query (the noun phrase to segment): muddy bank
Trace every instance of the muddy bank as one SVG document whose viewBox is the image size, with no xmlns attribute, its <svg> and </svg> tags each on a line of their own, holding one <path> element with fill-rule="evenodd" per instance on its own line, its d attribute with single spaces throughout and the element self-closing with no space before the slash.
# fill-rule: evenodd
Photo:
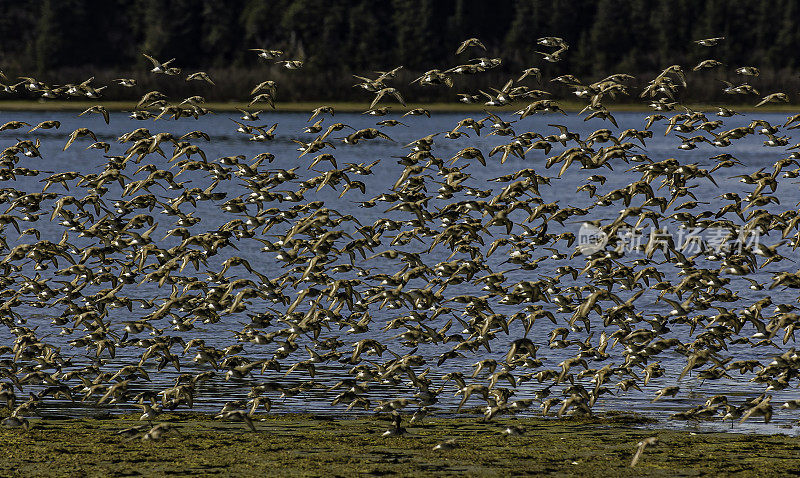
<svg viewBox="0 0 800 478">
<path fill-rule="evenodd" d="M 740 474 L 744 476 L 786 475 L 796 471 L 800 462 L 800 439 L 780 435 L 708 434 L 642 428 L 643 421 L 634 417 L 613 417 L 571 420 L 505 419 L 484 423 L 475 418 L 429 419 L 419 426 L 402 422 L 409 434 L 395 437 L 382 437 L 391 424 L 388 416 L 340 420 L 304 415 L 255 416 L 253 433 L 242 422 L 227 422 L 198 415 L 163 415 L 153 424 L 168 423 L 173 428 L 157 440 L 147 441 L 140 439 L 151 426 L 135 417 L 30 420 L 30 430 L 0 428 L 2 453 L 1 476 L 69 476 L 233 474 L 240 476 L 295 475 L 412 474 L 416 475 L 479 474 L 566 474 L 582 476 L 689 476 L 708 473 Z M 646 448 L 636 468 L 630 468 L 631 459 L 641 439 L 656 436 L 660 443 Z M 118 434 L 122 430 L 143 424 L 143 429 L 131 438 Z M 503 433 L 509 424 L 523 428 L 521 436 L 509 436 Z M 434 446 L 452 438 L 453 449 L 433 450 Z"/>
</svg>

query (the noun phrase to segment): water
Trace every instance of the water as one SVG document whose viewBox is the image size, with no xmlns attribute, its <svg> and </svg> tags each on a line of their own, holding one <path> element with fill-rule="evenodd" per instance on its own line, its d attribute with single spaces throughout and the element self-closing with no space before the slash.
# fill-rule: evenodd
<svg viewBox="0 0 800 478">
<path fill-rule="evenodd" d="M 539 185 L 542 202 L 585 209 L 596 202 L 585 191 L 576 192 L 590 174 L 603 174 L 606 184 L 596 183 L 598 196 L 640 179 L 641 174 L 625 170 L 637 164 L 612 160 L 613 169 L 583 170 L 575 163 L 559 178 L 560 163 L 547 170 L 546 160 L 566 149 L 557 142 L 549 154 L 533 149 L 523 159 L 511 155 L 503 165 L 499 155 L 488 156 L 493 147 L 511 139 L 489 134 L 488 126 L 479 137 L 471 129 L 461 129 L 470 135 L 459 139 L 446 139 L 443 133 L 453 129 L 467 114 L 436 113 L 431 118 L 388 116 L 379 119 L 398 119 L 408 125 L 380 129 L 394 140 L 364 140 L 352 146 L 337 140 L 352 131 L 345 129 L 330 136 L 336 148 L 322 151 L 334 154 L 340 169 L 348 163 L 368 165 L 379 160 L 369 176 L 348 172 L 349 179 L 365 183 L 366 195 L 354 187 L 341 197 L 344 181 L 335 188 L 307 186 L 302 200 L 265 202 L 264 208 L 282 209 L 323 200 L 325 207 L 349 215 L 359 222 L 343 221 L 338 227 L 356 239 L 358 225 L 373 225 L 382 218 L 408 222 L 413 213 L 386 211 L 396 202 L 378 202 L 375 207 L 360 207 L 361 203 L 390 190 L 404 170 L 396 159 L 409 151 L 404 145 L 435 132 L 441 133 L 434 138 L 434 156 L 447 160 L 467 146 L 478 147 L 488 159 L 486 168 L 475 160 L 457 159 L 469 177 L 463 184 L 480 190 L 492 190 L 487 198 L 469 197 L 457 192 L 453 198 L 435 198 L 443 180 L 433 167 L 425 180 L 429 200 L 426 209 L 433 213 L 463 198 L 489 202 L 508 184 L 491 180 L 527 168 L 550 178 L 550 185 Z M 316 135 L 302 133 L 309 115 L 300 113 L 264 113 L 257 124 L 279 124 L 273 142 L 251 142 L 236 130 L 230 112 L 181 121 L 133 121 L 125 113 L 113 113 L 107 126 L 99 116 L 79 118 L 72 112 L 2 112 L 3 122 L 13 120 L 36 124 L 45 120 L 60 120 L 60 130 L 37 130 L 29 135 L 27 129 L 0 132 L 3 148 L 16 144 L 17 140 L 40 138 L 42 158 L 23 158 L 18 166 L 43 171 L 33 178 L 19 175 L 2 186 L 32 193 L 42 191 L 42 180 L 53 172 L 101 173 L 107 161 L 102 151 L 84 149 L 93 142 L 85 137 L 61 151 L 73 129 L 86 126 L 112 147 L 107 155 L 124 155 L 131 143 L 118 144 L 118 135 L 144 126 L 152 133 L 171 132 L 176 137 L 195 130 L 206 132 L 213 140 L 194 139 L 210 163 L 218 158 L 244 154 L 248 161 L 259 153 L 271 152 L 276 158 L 258 170 L 295 170 L 299 177 L 269 190 L 283 195 L 302 187 L 301 182 L 333 168 L 325 161 L 307 170 L 316 153 L 298 158 L 296 141 L 310 142 Z M 342 358 L 352 355 L 354 342 L 375 338 L 388 348 L 381 356 L 363 354 L 363 365 L 379 365 L 414 350 L 426 363 L 411 368 L 432 380 L 431 390 L 444 387 L 434 408 L 441 413 L 453 413 L 460 400 L 454 383 L 442 381 L 442 375 L 461 371 L 473 383 L 489 384 L 486 373 L 470 379 L 476 361 L 505 358 L 510 342 L 525 334 L 520 320 L 511 324 L 507 335 L 500 329 L 488 348 L 436 363 L 457 342 L 405 346 L 399 335 L 407 329 L 387 329 L 388 322 L 409 314 L 408 308 L 380 307 L 380 301 L 369 306 L 371 321 L 366 331 L 348 332 L 353 324 L 329 323 L 318 338 L 342 340 Z M 694 372 L 678 380 L 687 359 L 671 347 L 656 357 L 666 372 L 646 384 L 636 381 L 641 390 L 616 388 L 618 382 L 629 377 L 615 377 L 606 385 L 614 393 L 600 396 L 594 410 L 637 411 L 663 420 L 716 394 L 727 395 L 733 404 L 763 393 L 765 385 L 751 382 L 754 374 L 739 374 L 737 370 L 718 380 L 699 380 Z M 716 185 L 706 179 L 691 180 L 691 192 L 703 203 L 691 212 L 716 211 L 728 203 L 718 195 L 737 191 L 742 197 L 755 186 L 743 185 L 736 176 L 764 168 L 770 172 L 775 161 L 788 155 L 785 148 L 764 147 L 764 135 L 737 140 L 732 148 L 715 148 L 707 143 L 688 151 L 679 150 L 680 140 L 674 134 L 664 135 L 665 123 L 654 126 L 654 138 L 646 140 L 646 153 L 654 162 L 676 157 L 683 164 L 695 163 L 708 170 L 716 163 L 710 156 L 728 151 L 743 163 L 714 173 Z M 237 341 L 237 333 L 251 320 L 247 314 L 275 313 L 270 325 L 258 330 L 265 335 L 290 326 L 284 320 L 286 305 L 249 297 L 246 312 L 224 313 L 217 323 L 195 322 L 187 332 L 174 329 L 170 316 L 150 322 L 165 334 L 185 339 L 203 338 L 206 345 L 220 349 L 239 343 L 243 348 L 238 354 L 248 360 L 268 360 L 286 338 L 277 337 L 274 342 L 262 345 Z M 276 380 L 285 386 L 296 386 L 310 379 L 301 369 L 284 376 L 293 363 L 310 358 L 306 347 L 323 354 L 307 333 L 294 340 L 298 348 L 281 361 L 281 370 L 260 372 L 260 367 L 247 379 L 225 379 L 225 369 L 197 387 L 194 410 L 217 411 L 228 400 L 244 399 L 253 385 Z M 619 329 L 614 325 L 604 327 L 602 318 L 593 312 L 590 316 L 592 330 L 570 330 L 568 348 L 550 348 L 548 336 L 555 327 L 568 327 L 571 313 L 559 313 L 554 303 L 542 304 L 556 316 L 557 326 L 545 318 L 536 321 L 528 336 L 539 347 L 537 356 L 544 361 L 539 369 L 511 371 L 516 376 L 545 369 L 561 370 L 559 364 L 579 351 L 577 341 L 598 345 L 602 331 L 609 335 Z M 87 333 L 80 325 L 68 336 L 50 322 L 64 312 L 64 305 L 33 306 L 30 294 L 14 309 L 41 340 L 60 349 L 62 357 L 71 357 L 71 365 L 64 367 L 62 374 L 97 362 L 97 348 L 73 347 L 70 342 Z M 331 402 L 343 389 L 327 390 L 343 378 L 353 378 L 352 365 L 335 360 L 315 364 L 315 387 L 293 397 L 279 399 L 279 392 L 271 393 L 274 412 L 346 413 L 344 405 L 331 406 Z M 570 265 L 581 271 L 586 256 L 543 260 L 532 270 L 522 270 L 507 262 L 511 248 L 504 244 L 484 261 L 488 270 L 477 272 L 472 280 L 447 284 L 444 297 L 485 294 L 474 280 L 491 272 L 505 271 L 506 286 L 553 276 L 559 266 Z M 274 280 L 290 269 L 276 258 L 276 252 L 262 252 L 263 243 L 254 238 L 233 239 L 197 269 L 190 262 L 172 276 L 193 276 L 213 287 L 212 278 L 205 273 L 222 271 L 224 262 L 235 255 L 247 260 L 254 270 Z M 245 214 L 224 212 L 220 205 L 239 196 L 245 199 L 252 192 L 244 178 L 234 176 L 218 182 L 214 192 L 224 192 L 226 197 L 215 201 L 185 202 L 178 207 L 184 213 L 202 220 L 188 227 L 192 234 L 213 231 Z M 578 116 L 535 115 L 513 124 L 517 134 L 527 131 L 556 135 L 561 124 L 585 138 L 597 128 L 611 127 L 616 132 L 629 128 L 644 129 L 644 113 L 616 113 L 619 130 L 600 120 L 585 122 Z M 154 358 L 142 363 L 152 380 L 131 380 L 128 389 L 131 396 L 142 391 L 156 392 L 173 385 L 180 375 L 214 370 L 209 364 L 194 364 L 195 348 L 184 353 L 182 344 L 170 349 L 181 358 L 180 372 L 170 365 L 157 372 Z M 462 265 L 470 256 L 439 244 L 429 251 L 432 237 L 391 244 L 397 232 L 386 231 L 367 256 L 389 249 L 420 253 L 426 266 L 457 259 Z M 176 236 L 164 237 L 175 226 L 176 216 L 158 214 L 164 205 L 120 215 L 112 205 L 122 198 L 122 186 L 114 181 L 102 198 L 111 215 L 126 221 L 140 213 L 152 214 L 157 225 L 152 237 L 158 247 L 168 249 L 182 243 Z M 731 310 L 742 310 L 765 296 L 772 299 L 773 304 L 793 304 L 798 299 L 792 289 L 751 290 L 746 279 L 725 273 L 720 275 L 731 280 L 727 286 L 740 300 L 722 305 Z M 781 329 L 775 339 L 775 347 L 728 343 L 720 355 L 732 360 L 756 360 L 765 365 L 795 343 L 783 345 Z M 118 293 L 132 299 L 155 300 L 157 309 L 164 298 L 185 293 L 182 285 L 142 282 L 142 273 Z M 767 426 L 754 419 L 733 429 L 739 431 L 780 432 L 797 418 L 794 411 L 777 410 L 784 400 L 797 398 L 793 388 L 771 392 L 777 413 Z M 98 395 L 78 402 L 46 400 L 39 409 L 42 414 L 75 414 L 132 409 L 127 405 L 97 405 Z M 600 220 L 606 224 L 618 217 L 622 202 L 591 209 L 586 216 L 573 216 L 563 223 L 548 221 L 547 234 L 578 233 L 581 220 Z M 138 165 L 131 160 L 124 171 L 128 181 L 147 178 L 148 171 L 136 172 L 141 165 L 180 171 L 173 165 L 186 156 L 170 161 L 174 148 L 167 141 L 161 145 L 166 157 L 151 153 Z M 21 229 L 35 226 L 41 232 L 41 239 L 58 243 L 65 229 L 58 220 L 49 221 L 56 199 L 43 200 L 36 224 L 19 223 Z M 155 309 L 141 310 L 135 302 L 131 311 L 124 307 L 109 308 L 104 318 L 114 341 L 123 336 L 124 323 L 141 319 Z M 408 379 L 399 383 L 372 383 L 366 394 L 374 409 L 380 399 L 410 398 L 417 391 Z M 145 348 L 132 344 L 117 347 L 114 357 L 103 351 L 100 370 L 113 373 L 125 365 L 138 364 Z M 466 336 L 460 320 L 469 320 L 457 302 L 442 304 L 454 308 L 424 325 L 441 330 L 450 321 L 449 333 Z M 795 207 L 800 199 L 797 187 L 789 180 L 781 180 L 776 195 L 781 203 L 763 207 L 775 213 Z M 55 272 L 69 266 L 62 258 L 57 265 L 36 272 L 31 261 L 16 262 L 22 266 L 16 284 L 24 280 L 21 276 L 71 281 L 74 275 L 55 276 Z M 379 257 L 367 261 L 356 251 L 354 264 L 377 274 L 395 275 L 403 263 Z M 647 290 L 635 302 L 636 310 L 644 314 L 668 314 L 672 307 L 658 300 L 658 291 Z M 570 384 L 548 385 L 535 379 L 517 385 L 512 400 L 532 398 L 544 389 L 551 389 L 551 397 Z M 798 266 L 789 259 L 769 265 L 745 276 L 767 286 L 777 272 L 793 272 Z M 687 345 L 706 330 L 699 326 L 692 334 L 687 324 L 670 323 L 669 330 L 655 339 L 676 338 Z M 324 120 L 323 127 L 339 121 L 358 129 L 375 126 L 375 117 L 339 113 Z M 175 178 L 183 187 L 206 189 L 215 182 L 206 172 L 186 171 Z M 71 257 L 78 260 L 85 248 L 103 245 L 97 240 L 68 231 L 68 242 L 76 247 Z M 486 227 L 483 245 L 475 244 L 485 255 L 492 241 L 509 236 L 503 224 Z M 527 222 L 528 213 L 519 209 L 508 216 L 514 223 L 511 234 L 524 234 L 523 224 L 534 229 L 542 220 Z M 333 279 L 361 279 L 363 284 L 356 287 L 364 297 L 378 280 L 356 276 L 353 272 L 329 273 Z M 47 190 L 60 196 L 71 195 L 77 198 L 87 195 L 86 187 L 69 181 L 69 192 L 56 183 Z M 622 344 L 607 350 L 611 357 L 601 363 L 588 360 L 589 368 L 623 364 Z M 256 238 L 276 241 L 294 222 L 280 223 L 263 232 L 260 226 Z M 489 297 L 491 312 L 511 316 L 526 306 L 501 304 Z M 12 225 L 4 227 L 8 247 L 36 241 L 28 234 L 19 239 Z M 676 384 L 682 388 L 676 397 L 651 403 L 656 390 Z M 224 275 L 259 282 L 258 277 L 241 266 L 233 266 Z M 149 189 L 163 204 L 181 193 L 155 185 Z M 682 280 L 671 262 L 655 265 L 675 285 Z M 109 271 L 119 276 L 126 254 L 110 253 Z M 562 278 L 561 288 L 592 283 L 585 273 L 573 281 L 569 275 Z M 675 239 L 685 233 L 675 220 L 659 220 Z M 412 279 L 403 290 L 430 286 L 433 275 Z M 727 118 L 722 130 L 748 124 L 754 117 Z M 619 262 L 629 265 L 645 255 L 640 251 L 629 251 Z M 702 429 L 728 429 L 719 419 L 694 425 Z M 89 284 L 81 290 L 84 297 L 113 286 Z M 785 118 L 779 114 L 758 114 L 758 118 L 781 125 Z M 310 285 L 300 282 L 283 292 L 294 302 L 296 292 Z M 331 254 L 335 261 L 326 268 L 351 262 L 348 254 Z M 486 224 L 485 204 L 468 214 Z M 532 245 L 532 258 L 545 257 L 554 252 Z M 756 331 L 750 322 L 734 337 L 751 337 Z M 555 247 L 561 253 L 572 254 L 574 248 L 560 240 Z M 632 295 L 617 284 L 612 289 L 623 301 Z M 7 328 L 0 329 L 0 340 L 10 344 L 14 339 Z M 698 267 L 719 268 L 719 263 L 697 258 Z M 774 233 L 757 239 L 769 245 L 780 241 Z M 795 256 L 787 243 L 778 250 L 791 259 Z M 107 213 L 87 207 L 93 221 Z M 574 381 L 592 389 L 591 375 Z M 692 198 L 679 198 L 664 215 L 672 215 L 674 207 Z M 335 242 L 340 249 L 351 240 L 346 235 Z M 440 232 L 444 226 L 437 220 L 427 225 Z M 464 407 L 485 403 L 475 396 Z M 672 419 L 661 424 L 666 426 L 686 426 Z M 135 338 L 149 339 L 149 329 L 135 335 Z M 256 215 L 257 205 L 249 204 L 246 213 Z M 191 317 L 192 309 L 176 312 L 181 317 Z M 308 311 L 308 302 L 298 304 L 297 311 Z M 75 378 L 64 382 L 73 387 L 81 383 Z M 289 274 L 297 280 L 305 267 Z M 633 199 L 632 206 L 641 205 L 641 194 Z M 481 111 L 470 115 L 477 120 L 486 116 Z M 40 390 L 41 386 L 26 386 L 26 392 Z M 655 194 L 670 197 L 666 187 Z M 663 261 L 663 252 L 655 252 L 654 259 Z M 632 328 L 647 328 L 647 323 L 632 324 Z M 772 315 L 773 305 L 764 310 L 764 316 Z M 713 316 L 715 309 L 697 312 Z M 158 263 L 151 255 L 144 264 Z M 204 291 L 190 290 L 189 294 L 203 295 Z M 535 405 L 527 413 L 540 413 Z M 149 225 L 134 230 L 143 233 Z"/>
</svg>

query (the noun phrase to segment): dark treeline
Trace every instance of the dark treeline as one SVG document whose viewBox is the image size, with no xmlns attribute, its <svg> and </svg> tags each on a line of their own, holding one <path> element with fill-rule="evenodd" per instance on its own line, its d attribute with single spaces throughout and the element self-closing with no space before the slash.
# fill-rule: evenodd
<svg viewBox="0 0 800 478">
<path fill-rule="evenodd" d="M 81 80 L 94 75 L 98 84 L 120 75 L 143 76 L 150 64 L 140 53 L 145 52 L 163 60 L 173 57 L 184 71 L 208 71 L 219 85 L 208 91 L 208 99 L 243 99 L 249 86 L 269 75 L 280 83 L 279 100 L 364 100 L 364 93 L 352 87 L 352 75 L 405 65 L 403 80 L 413 79 L 415 74 L 433 68 L 444 69 L 474 58 L 468 54 L 455 57 L 455 48 L 465 38 L 479 37 L 487 47 L 486 57 L 501 57 L 505 63 L 490 74 L 456 83 L 457 89 L 502 84 L 508 76 L 530 66 L 540 66 L 547 77 L 568 73 L 590 81 L 617 72 L 634 73 L 642 84 L 668 65 L 679 64 L 689 69 L 702 59 L 713 58 L 726 63 L 723 69 L 695 74 L 698 79 L 685 93 L 689 99 L 720 99 L 718 78 L 734 81 L 735 66 L 757 65 L 763 74 L 752 82 L 763 90 L 791 89 L 797 85 L 800 33 L 795 23 L 800 7 L 795 0 L 760 2 L 737 0 L 496 0 L 490 1 L 442 0 L 36 0 L 24 1 L 0 0 L 0 66 L 7 75 L 26 75 L 55 83 Z M 304 72 L 289 72 L 260 60 L 249 48 L 283 49 L 287 58 L 304 60 Z M 562 62 L 551 64 L 542 60 L 536 40 L 544 36 L 562 36 L 570 46 Z M 411 91 L 411 99 L 453 101 L 457 91 L 430 87 L 424 91 Z M 691 40 L 722 35 L 727 39 L 715 48 L 702 48 Z M 109 88 L 104 94 L 109 99 L 137 92 Z"/>
</svg>

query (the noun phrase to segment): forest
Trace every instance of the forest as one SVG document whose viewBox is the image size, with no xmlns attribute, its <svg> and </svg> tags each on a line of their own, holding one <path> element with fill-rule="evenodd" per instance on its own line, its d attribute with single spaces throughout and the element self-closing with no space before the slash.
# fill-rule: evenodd
<svg viewBox="0 0 800 478">
<path fill-rule="evenodd" d="M 680 64 L 688 71 L 702 59 L 721 60 L 723 67 L 693 74 L 683 101 L 740 101 L 722 94 L 722 80 L 742 82 L 733 71 L 740 66 L 760 67 L 760 77 L 749 79 L 752 85 L 765 92 L 797 90 L 800 34 L 794 22 L 800 12 L 800 4 L 792 0 L 761 2 L 734 0 L 495 0 L 491 2 L 462 0 L 169 0 L 0 0 L 0 68 L 11 81 L 22 75 L 53 83 L 80 82 L 93 75 L 97 84 L 108 84 L 114 77 L 140 78 L 139 88 L 107 88 L 104 99 L 131 99 L 152 86 L 172 94 L 196 93 L 203 87 L 147 77 L 150 64 L 142 52 L 164 60 L 172 58 L 184 72 L 207 71 L 217 84 L 200 90 L 209 100 L 242 100 L 253 85 L 270 78 L 279 83 L 278 101 L 368 100 L 370 94 L 353 87 L 355 74 L 375 77 L 374 71 L 404 66 L 395 84 L 414 101 L 457 101 L 457 93 L 477 93 L 477 89 L 501 85 L 528 67 L 541 67 L 544 81 L 567 72 L 588 83 L 614 73 L 631 73 L 640 87 L 669 65 Z M 407 84 L 427 69 L 445 69 L 475 60 L 476 56 L 501 57 L 504 63 L 485 74 L 459 78 L 453 88 L 421 88 Z M 560 36 L 570 45 L 561 62 L 548 63 L 538 51 L 547 51 L 535 41 L 544 36 Z M 302 71 L 290 71 L 259 58 L 250 48 L 282 49 L 285 58 L 304 61 Z M 479 37 L 488 51 L 472 49 L 457 56 L 454 52 L 462 40 Z M 692 40 L 722 36 L 726 39 L 712 49 L 699 46 Z M 547 88 L 566 95 L 569 91 Z"/>
</svg>

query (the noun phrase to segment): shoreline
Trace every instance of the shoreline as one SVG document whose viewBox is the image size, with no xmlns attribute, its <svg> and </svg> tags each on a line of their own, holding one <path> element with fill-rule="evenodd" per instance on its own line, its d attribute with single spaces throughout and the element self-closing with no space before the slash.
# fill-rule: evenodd
<svg viewBox="0 0 800 478">
<path fill-rule="evenodd" d="M 101 101 L 25 100 L 0 100 L 0 111 L 81 111 L 95 105 L 102 105 L 109 111 L 132 111 L 136 105 L 136 101 Z M 258 104 L 248 107 L 247 102 L 207 102 L 202 105 L 213 111 L 234 111 L 238 109 L 255 110 L 262 109 L 265 113 L 276 112 L 310 112 L 321 105 L 332 105 L 337 112 L 360 113 L 369 109 L 369 102 L 277 102 L 275 110 L 264 104 Z M 514 105 L 495 107 L 488 107 L 477 104 L 447 103 L 408 103 L 405 107 L 397 103 L 380 103 L 380 107 L 389 106 L 391 113 L 397 114 L 416 108 L 424 108 L 431 112 L 446 112 L 450 113 L 463 112 L 512 112 L 525 107 L 526 103 L 521 102 Z M 800 112 L 800 105 L 784 104 L 770 104 L 757 108 L 751 105 L 741 105 L 733 107 L 736 111 L 745 113 L 764 112 L 769 113 Z M 644 103 L 619 103 L 607 105 L 610 112 L 655 112 Z M 554 100 L 566 111 L 572 113 L 580 111 L 586 103 Z M 688 108 L 694 111 L 715 111 L 717 104 L 686 104 Z M 684 111 L 677 108 L 674 112 L 663 112 L 668 116 Z"/>
<path fill-rule="evenodd" d="M 402 424 L 410 433 L 397 437 L 381 436 L 390 425 L 389 415 L 343 419 L 303 414 L 281 415 L 253 415 L 255 433 L 239 422 L 215 420 L 210 414 L 161 414 L 152 424 L 167 423 L 173 429 L 158 440 L 144 441 L 140 437 L 152 426 L 132 415 L 106 418 L 30 419 L 31 429 L 0 428 L 2 452 L 7 458 L 0 466 L 1 475 L 44 476 L 146 474 L 234 474 L 240 476 L 264 476 L 264 470 L 286 475 L 337 475 L 398 473 L 403 475 L 568 474 L 575 476 L 673 476 L 683 474 L 719 473 L 746 476 L 789 473 L 794 470 L 800 439 L 783 435 L 755 435 L 724 433 L 706 433 L 637 427 L 650 422 L 639 417 L 615 414 L 599 417 L 550 420 L 539 418 L 501 418 L 487 423 L 475 418 L 429 418 L 421 425 L 410 425 L 405 415 Z M 659 442 L 646 448 L 635 469 L 629 466 L 640 440 L 656 436 Z M 117 432 L 140 425 L 144 430 L 127 439 Z M 503 431 L 511 424 L 525 430 L 520 436 L 507 436 Z M 452 449 L 434 451 L 433 446 L 452 438 Z"/>
</svg>

